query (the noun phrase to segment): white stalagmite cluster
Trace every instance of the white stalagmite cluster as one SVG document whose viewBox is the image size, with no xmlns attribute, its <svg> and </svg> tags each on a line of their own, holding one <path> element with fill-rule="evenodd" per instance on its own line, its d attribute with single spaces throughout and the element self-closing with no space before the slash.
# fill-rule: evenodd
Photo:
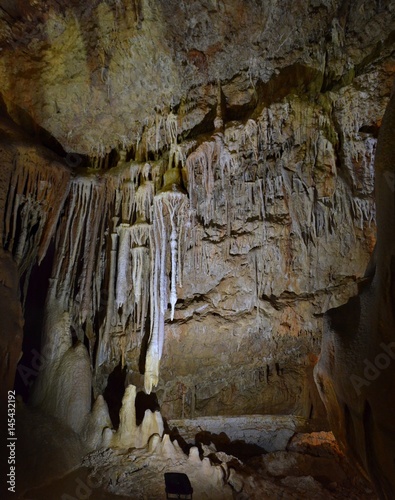
<svg viewBox="0 0 395 500">
<path fill-rule="evenodd" d="M 143 420 L 139 426 L 136 423 L 136 411 L 135 407 L 136 391 L 136 387 L 130 384 L 126 389 L 122 402 L 122 406 L 120 412 L 120 422 L 118 430 L 116 432 L 110 429 L 105 429 L 101 446 L 106 447 L 110 446 L 117 448 L 142 448 L 146 446 L 151 436 L 156 435 L 162 436 L 164 432 L 164 424 L 160 412 L 153 412 L 146 410 Z"/>
</svg>

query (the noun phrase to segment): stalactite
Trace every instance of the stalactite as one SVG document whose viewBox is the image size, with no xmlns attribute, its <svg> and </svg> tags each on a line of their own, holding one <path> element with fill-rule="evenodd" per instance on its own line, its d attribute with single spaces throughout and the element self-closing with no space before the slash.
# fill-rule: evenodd
<svg viewBox="0 0 395 500">
<path fill-rule="evenodd" d="M 153 181 L 149 180 L 151 173 L 151 167 L 147 162 L 142 171 L 142 175 L 143 179 L 136 192 L 135 198 L 136 208 L 138 216 L 144 221 L 150 221 L 151 215 L 151 208 L 153 203 L 154 193 L 154 185 Z"/>
<path fill-rule="evenodd" d="M 157 113 L 156 112 L 155 119 L 155 153 L 158 153 L 160 144 L 161 136 L 161 128 L 162 128 L 164 124 L 164 120 L 162 116 Z"/>
<path fill-rule="evenodd" d="M 167 140 L 169 144 L 176 144 L 177 142 L 178 125 L 177 124 L 177 117 L 174 113 L 170 112 L 167 117 L 166 122 L 166 132 Z"/>
<path fill-rule="evenodd" d="M 79 278 L 80 301 L 80 309 L 79 313 L 80 323 L 83 324 L 89 316 L 92 320 L 94 313 L 92 295 L 93 270 L 97 254 L 97 248 L 96 243 L 99 231 L 102 214 L 106 211 L 105 196 L 105 184 L 98 184 L 93 190 L 90 202 L 87 218 L 88 222 L 84 237 L 84 246 L 82 251 L 83 259 L 83 264 L 82 271 Z"/>
<path fill-rule="evenodd" d="M 252 149 L 253 153 L 255 159 L 258 159 L 258 128 L 257 124 L 253 119 L 249 119 L 243 129 L 243 133 L 242 140 L 243 144 L 246 148 L 250 147 Z"/>
<path fill-rule="evenodd" d="M 19 264 L 20 271 L 23 272 L 32 265 L 36 256 L 39 264 L 46 253 L 67 194 L 70 175 L 69 170 L 56 161 L 50 161 L 46 158 L 31 156 L 33 152 L 21 150 L 14 158 L 14 166 L 6 203 L 4 232 L 3 239 L 5 247 L 14 253 Z"/>
<path fill-rule="evenodd" d="M 146 133 L 145 131 L 146 147 L 146 155 L 145 160 L 148 161 L 148 159 L 149 153 L 154 151 L 157 152 L 157 130 L 155 120 L 154 120 L 147 122 Z"/>
<path fill-rule="evenodd" d="M 117 259 L 117 269 L 116 292 L 116 303 L 117 309 L 124 305 L 125 305 L 129 297 L 129 293 L 132 286 L 131 272 L 131 228 L 129 224 L 125 223 L 121 223 L 118 227 L 117 230 L 119 237 L 119 249 Z"/>
<path fill-rule="evenodd" d="M 100 333 L 98 348 L 97 353 L 96 368 L 106 361 L 109 347 L 110 335 L 111 327 L 114 326 L 115 292 L 115 283 L 117 259 L 118 235 L 116 232 L 112 232 L 111 237 L 110 272 L 108 290 L 107 304 L 104 329 Z M 114 222 L 114 230 L 117 224 L 117 218 L 113 218 Z"/>
<path fill-rule="evenodd" d="M 69 219 L 71 224 L 70 233 L 66 235 L 68 245 L 65 250 L 67 254 L 67 264 L 63 270 L 63 274 L 59 283 L 62 295 L 68 299 L 71 291 L 72 291 L 77 270 L 75 264 L 78 260 L 77 258 L 80 250 L 85 228 L 88 224 L 87 215 L 91 198 L 91 194 L 93 187 L 91 181 L 87 179 L 82 179 L 72 184 L 72 196 L 75 197 L 75 203 L 72 204 L 75 208 L 75 212 L 69 212 Z"/>
<path fill-rule="evenodd" d="M 125 180 L 122 185 L 120 192 L 121 194 L 121 198 L 120 202 L 122 207 L 121 210 L 121 217 L 123 222 L 127 223 L 131 222 L 134 214 L 135 202 L 135 184 L 130 180 Z M 117 213 L 117 210 L 114 211 Z"/>
<path fill-rule="evenodd" d="M 332 228 L 343 219 L 351 226 L 354 218 L 360 227 L 374 218 L 373 207 L 362 197 L 354 200 L 347 186 L 339 181 L 339 189 L 327 199 L 316 195 L 311 166 L 321 151 L 328 147 L 320 135 L 310 130 L 311 125 L 329 126 L 314 108 L 296 100 L 291 102 L 278 102 L 263 110 L 260 117 L 235 126 L 229 124 L 225 131 L 218 118 L 213 136 L 198 146 L 196 140 L 178 144 L 178 117 L 171 112 L 165 119 L 157 113 L 155 123 L 146 121 L 137 145 L 139 161 L 145 154 L 168 147 L 168 165 L 163 159 L 151 163 L 127 162 L 125 153 L 116 168 L 84 178 L 78 177 L 71 182 L 66 207 L 57 232 L 54 274 L 58 304 L 71 315 L 70 323 L 89 338 L 91 359 L 96 354 L 96 374 L 101 384 L 120 359 L 132 369 L 133 349 L 140 348 L 149 319 L 151 323 L 146 359 L 145 388 L 148 394 L 158 382 L 160 361 L 164 347 L 165 319 L 173 321 L 176 314 L 177 293 L 182 285 L 183 265 L 198 277 L 211 271 L 212 252 L 229 260 L 229 254 L 251 255 L 256 284 L 257 310 L 262 296 L 282 293 L 290 263 L 308 261 L 315 245 L 325 244 L 332 235 Z M 6 225 L 6 238 L 21 262 L 30 253 L 29 228 L 38 223 L 44 226 L 37 197 L 27 198 L 26 192 L 37 184 L 21 170 L 10 189 Z M 174 179 L 161 189 L 163 172 L 166 167 L 165 177 Z M 34 236 L 41 241 L 48 240 L 43 231 Z M 271 277 L 280 273 L 279 285 Z M 96 327 L 99 339 L 93 338 Z M 19 239 L 15 233 L 21 227 Z M 370 168 L 366 159 L 365 171 Z M 188 260 L 184 262 L 187 247 Z"/>
<path fill-rule="evenodd" d="M 371 200 L 356 198 L 352 198 L 352 206 L 355 216 L 357 219 L 359 228 L 363 230 L 364 220 L 370 225 L 375 221 L 375 209 L 373 204 Z"/>
<path fill-rule="evenodd" d="M 220 173 L 221 185 L 224 186 L 224 181 L 226 176 L 230 176 L 234 167 L 234 161 L 224 141 L 224 137 L 222 133 L 217 133 L 213 136 L 215 143 L 214 158 L 212 159 L 216 160 L 220 168 Z"/>
<path fill-rule="evenodd" d="M 20 208 L 19 213 L 21 217 L 21 226 L 19 230 L 17 246 L 15 252 L 15 260 L 20 269 L 22 266 L 23 260 L 25 256 L 28 257 L 28 253 L 27 248 L 29 241 L 29 229 L 35 226 L 40 219 L 40 215 L 37 211 L 37 207 L 34 207 L 34 202 L 30 198 L 26 198 L 23 204 L 21 203 L 19 207 Z M 21 269 L 23 273 L 23 268 Z"/>
<path fill-rule="evenodd" d="M 154 204 L 154 215 L 153 244 L 151 248 L 151 261 L 153 265 L 151 275 L 150 297 L 151 311 L 151 329 L 148 349 L 146 354 L 145 367 L 145 376 L 144 381 L 145 391 L 149 394 L 158 383 L 159 371 L 159 363 L 162 353 L 162 349 L 164 338 L 164 316 L 161 309 L 161 292 L 160 288 L 161 262 L 161 252 L 162 248 L 163 228 L 162 211 L 157 215 Z"/>
<path fill-rule="evenodd" d="M 205 142 L 189 155 L 186 162 L 186 166 L 188 173 L 188 178 L 189 182 L 188 191 L 191 195 L 191 203 L 198 211 L 199 216 L 201 208 L 198 203 L 196 192 L 196 176 L 200 175 L 202 180 L 201 184 L 204 191 L 204 196 L 205 200 L 203 210 L 203 218 L 206 225 L 214 216 L 213 204 L 214 182 L 214 172 L 213 168 L 214 154 L 216 150 L 216 144 L 214 140 L 209 142 Z"/>
<path fill-rule="evenodd" d="M 135 310 L 135 329 L 140 328 L 140 337 L 137 343 L 140 345 L 144 332 L 148 310 L 148 306 L 150 298 L 150 287 L 151 265 L 150 257 L 151 235 L 151 226 L 146 223 L 139 223 L 131 226 L 132 266 L 131 272 L 134 291 L 133 299 Z"/>
<path fill-rule="evenodd" d="M 104 182 L 97 180 L 93 182 L 91 177 L 75 179 L 71 184 L 67 211 L 61 223 L 61 230 L 57 239 L 53 275 L 57 280 L 57 296 L 68 310 L 69 299 L 73 298 L 70 308 L 74 304 L 73 320 L 74 324 L 83 324 L 88 317 L 92 318 L 95 310 L 93 296 L 93 272 L 97 251 L 97 240 L 103 215 L 106 205 L 106 187 Z M 80 265 L 76 266 L 77 261 Z"/>
<path fill-rule="evenodd" d="M 180 226 L 187 215 L 188 197 L 173 185 L 173 191 L 164 191 L 155 196 L 153 211 L 153 231 L 154 237 L 152 253 L 151 298 L 151 331 L 146 360 L 145 379 L 145 390 L 149 394 L 158 381 L 160 359 L 162 355 L 164 339 L 164 316 L 168 306 L 168 299 L 170 295 L 171 313 L 171 321 L 174 317 L 174 310 L 177 299 L 177 276 L 179 275 L 177 254 L 183 253 L 184 242 L 180 237 Z M 167 277 L 168 261 L 170 269 L 170 288 Z M 168 256 L 168 245 L 170 241 L 170 256 Z"/>
</svg>

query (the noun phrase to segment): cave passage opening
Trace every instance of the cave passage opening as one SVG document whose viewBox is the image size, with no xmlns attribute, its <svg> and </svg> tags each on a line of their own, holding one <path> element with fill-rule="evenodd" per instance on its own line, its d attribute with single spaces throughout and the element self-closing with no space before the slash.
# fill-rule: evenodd
<svg viewBox="0 0 395 500">
<path fill-rule="evenodd" d="M 32 387 L 42 368 L 45 362 L 45 355 L 42 351 L 41 346 L 42 333 L 44 325 L 45 315 L 45 306 L 53 264 L 55 252 L 55 245 L 52 241 L 44 258 L 40 265 L 34 264 L 30 274 L 29 284 L 26 295 L 24 307 L 24 329 L 21 358 L 18 362 L 14 386 L 16 393 L 21 396 L 26 404 L 29 400 Z"/>
</svg>

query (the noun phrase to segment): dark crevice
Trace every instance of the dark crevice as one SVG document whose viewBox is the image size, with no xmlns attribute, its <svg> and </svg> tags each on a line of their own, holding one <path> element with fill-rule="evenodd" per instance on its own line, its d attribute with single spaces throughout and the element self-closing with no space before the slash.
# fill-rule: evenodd
<svg viewBox="0 0 395 500">
<path fill-rule="evenodd" d="M 119 419 L 119 413 L 122 406 L 122 398 L 123 398 L 125 389 L 126 367 L 122 368 L 121 361 L 114 369 L 109 376 L 107 381 L 107 385 L 103 393 L 103 396 L 108 405 L 109 413 L 114 429 L 118 429 L 120 420 Z"/>
<path fill-rule="evenodd" d="M 370 477 L 375 486 L 380 498 L 386 499 L 393 498 L 392 494 L 393 494 L 391 483 L 379 469 L 379 461 L 375 449 L 375 431 L 374 416 L 370 405 L 368 401 L 365 401 L 363 416 L 363 422 L 365 446 L 365 455 L 366 463 Z"/>
<path fill-rule="evenodd" d="M 377 139 L 378 137 L 379 132 L 380 128 L 378 124 L 374 124 L 372 125 L 365 125 L 361 127 L 360 126 L 359 132 L 367 134 Z"/>
<path fill-rule="evenodd" d="M 212 433 L 208 431 L 201 431 L 196 434 L 195 441 L 199 448 L 201 449 L 201 444 L 208 446 L 212 443 L 218 452 L 223 452 L 244 461 L 253 457 L 260 456 L 266 453 L 264 449 L 258 445 L 246 442 L 242 440 L 236 440 L 232 441 L 223 431 L 219 434 Z M 210 458 L 215 459 L 214 453 Z"/>
<path fill-rule="evenodd" d="M 261 82 L 257 82 L 256 86 L 257 100 L 257 104 L 254 111 L 251 116 L 252 118 L 259 116 L 264 108 L 269 106 L 275 102 L 279 102 L 289 95 L 300 95 L 305 97 L 309 95 L 315 95 L 320 92 L 322 87 L 323 75 L 319 70 L 298 63 L 282 68 L 282 69 L 266 83 Z"/>
<path fill-rule="evenodd" d="M 145 363 L 148 347 L 150 336 L 151 330 L 150 328 L 151 320 L 149 312 L 148 313 L 146 317 L 146 322 L 144 326 L 144 333 L 142 338 L 141 345 L 140 354 L 138 362 L 139 370 L 140 374 L 144 374 L 145 372 Z M 150 310 L 150 306 L 148 303 L 148 311 L 151 311 Z"/>
<path fill-rule="evenodd" d="M 15 388 L 17 393 L 21 395 L 25 402 L 29 400 L 31 386 L 39 374 L 41 368 L 45 360 L 41 351 L 41 334 L 44 324 L 44 316 L 45 304 L 54 257 L 55 249 L 54 243 L 52 241 L 45 256 L 40 266 L 37 264 L 33 266 L 30 276 L 25 305 L 24 319 L 25 319 L 22 349 L 23 353 L 21 360 L 19 361 L 15 380 Z"/>
<path fill-rule="evenodd" d="M 350 410 L 347 404 L 344 404 L 344 408 L 345 428 L 345 435 L 347 436 L 348 446 L 350 450 L 357 450 L 357 445 L 356 447 L 357 442 L 355 432 L 354 424 Z"/>
<path fill-rule="evenodd" d="M 155 393 L 146 394 L 146 393 L 141 391 L 137 393 L 135 401 L 136 415 L 136 424 L 139 425 L 142 423 L 144 416 L 146 410 L 150 410 L 152 412 L 159 411 L 160 409 L 157 396 Z"/>
<path fill-rule="evenodd" d="M 335 156 L 336 168 L 339 176 L 350 188 L 354 196 L 355 193 L 354 181 L 349 171 L 346 166 L 345 158 L 344 153 L 345 150 L 344 145 L 344 136 L 342 127 L 336 118 L 335 114 L 332 114 L 332 121 L 338 137 L 338 142 L 335 146 Z"/>
<path fill-rule="evenodd" d="M 359 325 L 361 316 L 361 300 L 359 296 L 356 296 L 349 299 L 347 303 L 339 307 L 328 310 L 326 314 L 330 327 L 337 335 L 337 337 L 343 346 L 342 348 L 346 351 L 350 348 L 355 336 L 359 329 Z"/>
<path fill-rule="evenodd" d="M 209 112 L 204 116 L 203 120 L 196 125 L 188 131 L 181 134 L 181 140 L 194 139 L 202 135 L 214 132 L 214 121 L 216 117 L 216 107 L 215 105 L 211 107 Z"/>
</svg>

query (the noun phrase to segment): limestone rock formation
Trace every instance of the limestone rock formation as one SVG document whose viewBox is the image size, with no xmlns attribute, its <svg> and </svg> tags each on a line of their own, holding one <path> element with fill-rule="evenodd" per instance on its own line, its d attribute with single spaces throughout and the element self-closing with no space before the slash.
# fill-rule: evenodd
<svg viewBox="0 0 395 500">
<path fill-rule="evenodd" d="M 369 474 L 382 498 L 392 498 L 394 489 L 393 466 L 394 462 L 393 451 L 394 447 L 392 427 L 394 404 L 390 396 L 395 380 L 394 296 L 394 217 L 395 189 L 394 154 L 395 98 L 393 93 L 383 119 L 375 161 L 375 179 L 377 207 L 377 244 L 370 269 L 358 295 L 340 307 L 327 311 L 321 356 L 315 374 L 321 395 L 327 408 L 332 428 L 344 448 L 351 451 L 357 463 Z"/>
<path fill-rule="evenodd" d="M 262 415 L 286 415 L 309 420 L 326 429 L 326 411 L 314 383 L 313 370 L 321 351 L 319 386 L 338 439 L 354 450 L 384 496 L 392 489 L 390 469 L 380 431 L 391 426 L 384 416 L 376 419 L 373 403 L 347 402 L 351 389 L 333 363 L 349 363 L 345 372 L 361 378 L 361 358 L 380 355 L 376 346 L 392 342 L 391 263 L 392 204 L 393 172 L 387 165 L 385 134 L 376 163 L 380 171 L 375 184 L 374 169 L 377 139 L 394 77 L 395 2 L 391 1 L 312 0 L 308 2 L 237 0 L 132 0 L 6 2 L 0 7 L 0 145 L 2 156 L 0 200 L 2 247 L 0 262 L 2 312 L 10 310 L 0 342 L 0 372 L 5 389 L 15 383 L 25 402 L 72 428 L 88 449 L 144 445 L 148 434 L 161 428 L 158 406 L 165 420 Z M 373 303 L 381 318 L 372 321 L 360 338 L 348 313 L 356 306 L 367 312 Z M 346 434 L 353 419 L 365 421 L 365 442 Z M 376 191 L 379 226 L 375 276 L 367 271 L 376 241 Z M 321 495 L 320 487 L 308 478 L 293 480 L 306 490 L 309 484 Z M 339 328 L 356 342 L 337 346 Z M 377 391 L 376 385 L 359 384 L 364 392 Z M 324 322 L 330 332 L 320 347 Z M 383 400 L 393 381 L 380 387 Z M 148 410 L 144 425 L 136 413 Z"/>
<path fill-rule="evenodd" d="M 198 441 L 190 443 L 181 447 L 177 440 L 171 440 L 168 435 L 161 437 L 155 433 L 145 447 L 124 449 L 102 449 L 88 454 L 82 462 L 82 466 L 61 479 L 39 488 L 30 490 L 26 495 L 33 500 L 38 500 L 62 494 L 76 497 L 91 494 L 92 498 L 125 499 L 132 497 L 138 500 L 146 498 L 165 499 L 164 472 L 186 473 L 193 489 L 193 497 L 199 500 L 215 498 L 222 499 L 270 499 L 278 497 L 332 500 L 346 498 L 354 500 L 373 500 L 375 496 L 369 484 L 357 476 L 339 449 L 331 433 L 322 433 L 295 434 L 288 447 L 264 455 L 241 458 L 217 449 L 213 443 L 205 445 Z"/>
</svg>

